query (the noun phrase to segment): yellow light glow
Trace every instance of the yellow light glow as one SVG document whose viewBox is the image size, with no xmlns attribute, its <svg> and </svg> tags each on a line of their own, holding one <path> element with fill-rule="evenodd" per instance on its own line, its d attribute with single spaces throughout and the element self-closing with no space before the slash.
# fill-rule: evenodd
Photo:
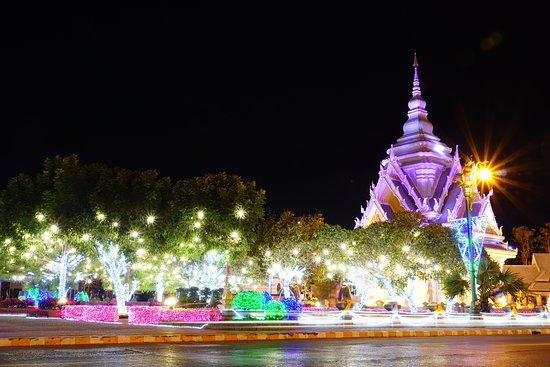
<svg viewBox="0 0 550 367">
<path fill-rule="evenodd" d="M 236 213 L 235 214 L 237 218 L 242 219 L 244 218 L 246 213 L 245 212 L 243 209 L 237 209 Z"/>
<path fill-rule="evenodd" d="M 204 217 L 204 213 L 201 209 L 201 211 L 198 211 L 197 215 L 198 219 L 203 219 Z"/>
<path fill-rule="evenodd" d="M 36 219 L 39 221 L 43 221 L 45 218 L 45 216 L 41 213 L 37 213 L 36 215 Z"/>
<path fill-rule="evenodd" d="M 83 234 L 82 239 L 84 241 L 88 241 L 90 239 L 90 235 L 88 234 Z"/>
<path fill-rule="evenodd" d="M 484 181 L 489 181 L 491 178 L 492 174 L 490 170 L 486 167 L 481 167 L 481 168 L 477 170 L 477 176 L 479 180 Z"/>
<path fill-rule="evenodd" d="M 146 223 L 149 224 L 153 224 L 155 222 L 156 218 L 153 216 L 148 216 L 146 219 Z"/>
<path fill-rule="evenodd" d="M 402 275 L 406 274 L 405 273 L 405 270 L 401 265 L 397 264 L 395 265 L 395 269 L 397 273 L 397 274 Z"/>
<path fill-rule="evenodd" d="M 119 223 L 115 221 L 115 222 L 112 223 L 113 228 L 114 227 L 118 227 L 119 225 Z"/>
<path fill-rule="evenodd" d="M 101 213 L 97 213 L 96 218 L 97 220 L 101 221 L 105 220 L 106 217 L 105 214 Z"/>
<path fill-rule="evenodd" d="M 57 226 L 54 224 L 50 226 L 50 228 L 51 232 L 56 233 L 58 233 L 59 229 L 58 226 Z"/>
<path fill-rule="evenodd" d="M 169 297 L 165 299 L 164 304 L 167 306 L 172 307 L 176 305 L 177 303 L 177 299 L 174 297 Z"/>
<path fill-rule="evenodd" d="M 201 226 L 201 222 L 197 221 L 194 223 L 194 227 L 196 228 L 200 228 Z"/>
</svg>

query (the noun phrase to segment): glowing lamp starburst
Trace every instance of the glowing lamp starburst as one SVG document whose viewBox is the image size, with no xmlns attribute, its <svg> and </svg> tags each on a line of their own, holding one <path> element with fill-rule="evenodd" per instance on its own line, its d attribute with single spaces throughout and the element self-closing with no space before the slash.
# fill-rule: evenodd
<svg viewBox="0 0 550 367">
<path fill-rule="evenodd" d="M 51 238 L 52 237 L 50 232 L 49 231 L 45 231 L 42 236 L 42 237 L 46 242 L 50 240 Z"/>
<path fill-rule="evenodd" d="M 482 167 L 477 170 L 477 175 L 478 179 L 484 181 L 488 181 L 490 180 L 492 175 L 490 170 L 486 167 Z"/>
</svg>

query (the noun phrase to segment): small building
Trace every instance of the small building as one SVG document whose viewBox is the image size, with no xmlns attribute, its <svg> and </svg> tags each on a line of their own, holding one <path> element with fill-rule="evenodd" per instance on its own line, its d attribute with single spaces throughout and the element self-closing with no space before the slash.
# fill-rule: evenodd
<svg viewBox="0 0 550 367">
<path fill-rule="evenodd" d="M 550 295 L 550 253 L 536 253 L 532 255 L 532 260 L 530 265 L 504 265 L 502 270 L 508 270 L 521 276 L 528 285 L 528 289 L 534 299 L 533 303 L 537 306 L 546 305 L 548 298 Z"/>
</svg>

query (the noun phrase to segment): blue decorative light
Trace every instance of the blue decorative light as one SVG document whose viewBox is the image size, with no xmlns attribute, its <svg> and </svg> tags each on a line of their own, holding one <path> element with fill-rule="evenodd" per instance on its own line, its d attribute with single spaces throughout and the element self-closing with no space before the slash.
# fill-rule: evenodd
<svg viewBox="0 0 550 367">
<path fill-rule="evenodd" d="M 469 275 L 472 269 L 477 273 L 482 252 L 483 246 L 483 242 L 487 226 L 487 220 L 486 216 L 479 216 L 475 217 L 472 217 L 472 224 L 476 231 L 473 231 L 472 240 L 473 244 L 472 249 L 472 254 L 469 253 L 468 238 L 468 224 L 466 218 L 461 218 L 450 221 L 450 223 L 455 231 L 455 236 L 457 240 L 461 256 L 468 272 Z M 471 265 L 471 261 L 473 261 L 473 268 Z"/>
</svg>

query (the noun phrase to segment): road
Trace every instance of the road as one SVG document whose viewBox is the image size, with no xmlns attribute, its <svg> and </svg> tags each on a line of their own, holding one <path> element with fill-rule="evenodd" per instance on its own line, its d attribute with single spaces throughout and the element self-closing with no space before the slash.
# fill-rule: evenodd
<svg viewBox="0 0 550 367">
<path fill-rule="evenodd" d="M 379 339 L 299 340 L 250 342 L 138 344 L 93 346 L 65 346 L 4 348 L 0 349 L 0 367 L 10 366 L 14 367 L 37 366 L 83 367 L 90 366 L 98 367 L 183 366 L 286 366 L 347 366 L 414 367 L 473 366 L 479 367 L 490 366 L 522 367 L 529 366 L 547 366 L 550 359 L 550 335 L 518 335 L 514 336 L 502 336 L 422 337 Z"/>
</svg>

